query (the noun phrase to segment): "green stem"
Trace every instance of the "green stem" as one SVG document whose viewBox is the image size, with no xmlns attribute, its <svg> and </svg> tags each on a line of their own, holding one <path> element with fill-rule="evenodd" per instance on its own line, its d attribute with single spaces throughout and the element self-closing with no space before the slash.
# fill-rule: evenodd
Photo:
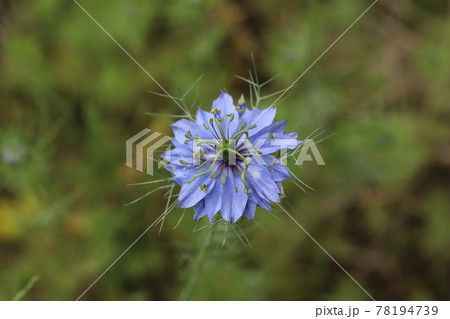
<svg viewBox="0 0 450 319">
<path fill-rule="evenodd" d="M 225 140 L 226 140 L 226 138 L 220 123 L 219 120 L 218 121 L 215 117 L 214 119 L 217 124 L 219 129 L 222 136 L 222 139 Z M 222 118 L 224 119 L 227 117 Z"/>
<path fill-rule="evenodd" d="M 245 134 L 248 140 L 249 136 L 248 130 L 243 130 L 241 131 L 240 131 L 233 136 L 232 139 L 232 140 L 237 138 L 240 134 Z"/>
<path fill-rule="evenodd" d="M 207 254 L 207 251 L 210 246 L 212 242 L 213 233 L 215 228 L 214 224 L 211 230 L 207 234 L 202 246 L 192 266 L 192 274 L 189 278 L 185 286 L 181 292 L 178 300 L 184 301 L 188 299 L 192 292 L 194 287 L 198 280 L 198 278 L 203 267 L 205 258 Z"/>
<path fill-rule="evenodd" d="M 195 144 L 198 146 L 202 144 L 211 144 L 216 146 L 221 147 L 221 144 L 217 143 L 217 142 L 202 140 L 196 140 L 197 143 Z"/>
<path fill-rule="evenodd" d="M 219 150 L 212 163 L 210 167 L 205 171 L 201 173 L 194 175 L 191 180 L 190 180 L 184 183 L 190 183 L 198 177 L 209 173 L 211 172 L 218 158 L 223 151 L 224 150 Z M 205 165 L 204 163 L 203 165 Z"/>
</svg>

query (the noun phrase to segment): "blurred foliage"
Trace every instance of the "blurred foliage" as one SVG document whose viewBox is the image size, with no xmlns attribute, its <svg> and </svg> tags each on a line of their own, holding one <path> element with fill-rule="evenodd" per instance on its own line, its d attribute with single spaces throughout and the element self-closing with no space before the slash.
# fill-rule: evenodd
<svg viewBox="0 0 450 319">
<path fill-rule="evenodd" d="M 449 90 L 450 80 L 448 1 L 379 1 L 289 92 L 288 98 L 278 105 L 278 119 L 288 119 L 288 129 L 298 131 L 303 139 L 318 128 L 316 140 L 337 133 L 318 145 L 327 166 L 307 162 L 301 167 L 292 167 L 297 175 L 316 190 L 304 193 L 288 180 L 285 189 L 289 211 L 377 300 L 450 299 L 450 178 Z M 164 210 L 165 200 L 161 191 L 130 206 L 122 206 L 152 189 L 154 185 L 128 187 L 124 185 L 148 180 L 150 176 L 125 166 L 125 140 L 146 127 L 170 135 L 170 127 L 165 122 L 149 116 L 145 112 L 181 114 L 174 102 L 146 92 L 160 90 L 73 1 L 46 0 L 36 1 L 0 1 L 0 299 L 11 300 L 18 293 L 26 300 L 75 300 Z M 150 1 L 84 0 L 79 2 L 169 91 L 175 93 L 174 76 L 184 91 L 201 75 L 205 75 L 191 95 L 198 96 L 198 105 L 207 108 L 223 88 L 237 98 L 249 86 L 234 75 L 247 77 L 253 51 L 262 81 L 278 74 L 265 93 L 286 88 L 367 8 L 371 1 L 308 1 L 156 0 Z M 256 222 L 267 231 L 249 222 L 239 223 L 254 248 L 246 248 L 231 231 L 192 231 L 195 226 L 190 209 L 174 231 L 183 211 L 177 210 L 168 217 L 158 236 L 158 227 L 150 230 L 83 298 L 95 300 L 175 300 L 179 298 L 215 300 L 332 300 L 367 299 L 366 295 L 280 210 L 274 212 L 280 221 L 262 210 L 257 211 Z"/>
</svg>

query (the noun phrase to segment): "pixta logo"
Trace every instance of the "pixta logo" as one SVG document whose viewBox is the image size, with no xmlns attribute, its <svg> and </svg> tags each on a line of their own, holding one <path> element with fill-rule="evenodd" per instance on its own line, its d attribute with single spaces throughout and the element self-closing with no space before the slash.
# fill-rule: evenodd
<svg viewBox="0 0 450 319">
<path fill-rule="evenodd" d="M 147 159 L 146 171 L 148 175 L 153 175 L 153 163 L 157 161 L 154 157 L 155 151 L 164 144 L 170 141 L 171 137 L 165 136 L 159 138 L 162 134 L 158 132 L 154 132 L 148 135 L 152 130 L 146 128 L 132 137 L 126 141 L 126 165 L 129 167 L 136 167 L 137 170 L 144 172 L 144 157 Z M 134 153 L 136 156 L 135 166 L 133 166 L 134 158 Z M 135 153 L 133 150 L 135 143 L 136 144 Z M 144 156 L 144 150 L 146 147 L 146 155 Z M 159 165 L 158 169 L 159 168 L 163 165 Z"/>
<path fill-rule="evenodd" d="M 171 137 L 165 136 L 158 132 L 154 132 L 146 128 L 135 135 L 126 141 L 126 165 L 131 168 L 135 167 L 139 171 L 144 172 L 144 157 L 146 160 L 146 173 L 153 176 L 154 162 L 158 163 L 157 167 L 158 169 L 172 162 L 172 156 L 177 157 L 181 154 L 173 152 L 169 146 L 167 146 L 164 160 L 156 154 L 156 150 L 171 140 Z M 295 166 L 301 166 L 306 161 L 314 161 L 319 165 L 326 165 L 317 146 L 312 139 L 306 139 L 299 144 L 297 140 L 293 139 L 281 139 L 273 140 L 266 138 L 255 141 L 253 146 L 254 150 L 250 148 L 247 154 L 248 161 L 252 161 L 256 164 L 260 163 L 265 164 L 264 159 L 258 151 L 260 147 L 267 146 L 267 144 L 276 145 L 279 150 L 279 159 L 281 164 L 287 165 L 288 158 L 292 156 L 295 160 Z M 192 145 L 192 152 L 188 152 L 193 156 L 191 163 L 195 165 L 200 165 L 205 159 L 201 158 L 202 151 L 202 147 L 193 142 Z M 234 153 L 229 152 L 226 157 L 220 159 L 236 164 L 236 159 Z M 236 141 L 227 141 L 228 147 L 236 144 Z M 296 149 L 292 151 L 291 145 L 298 145 Z M 221 140 L 215 140 L 214 144 L 223 143 Z M 208 146 L 213 148 L 213 145 Z"/>
</svg>

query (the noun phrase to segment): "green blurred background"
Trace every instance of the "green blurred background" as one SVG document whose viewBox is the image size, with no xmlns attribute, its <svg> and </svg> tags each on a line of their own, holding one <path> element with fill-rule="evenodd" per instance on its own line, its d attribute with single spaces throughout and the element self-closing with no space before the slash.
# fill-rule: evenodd
<svg viewBox="0 0 450 319">
<path fill-rule="evenodd" d="M 277 119 L 288 119 L 288 130 L 297 130 L 303 139 L 315 130 L 325 131 L 318 139 L 334 134 L 318 145 L 327 166 L 307 162 L 301 167 L 292 167 L 297 175 L 316 190 L 304 193 L 288 180 L 284 183 L 291 214 L 378 300 L 450 299 L 450 136 L 449 132 L 450 44 L 449 2 L 444 0 L 379 1 L 292 89 L 288 98 L 279 105 Z M 181 114 L 174 102 L 147 92 L 160 90 L 73 1 L 49 0 L 32 1 L 0 0 L 0 300 L 11 300 L 21 289 L 25 300 L 75 300 L 165 209 L 162 190 L 128 207 L 122 206 L 152 189 L 153 185 L 129 187 L 129 183 L 146 181 L 153 178 L 125 165 L 125 141 L 145 127 L 170 135 L 168 123 L 144 114 L 150 112 Z M 279 75 L 267 88 L 266 94 L 289 86 L 372 2 L 356 0 L 311 1 L 151 0 L 81 0 L 81 4 L 172 94 L 178 92 L 173 77 L 185 91 L 200 75 L 205 74 L 190 96 L 198 95 L 198 105 L 208 109 L 223 88 L 237 99 L 242 92 L 248 97 L 248 86 L 234 75 L 247 76 L 253 52 L 261 81 Z M 167 219 L 159 235 L 159 227 L 150 230 L 82 299 L 92 300 L 293 300 L 365 300 L 369 298 L 280 210 L 273 211 L 280 221 L 258 209 L 256 220 L 266 231 L 249 222 L 240 223 L 254 249 L 244 247 L 237 237 L 229 234 L 225 246 L 221 246 L 223 233 L 214 232 L 211 245 L 204 247 L 207 231 L 192 232 L 195 225 L 190 210 L 174 231 L 182 211 L 176 210 Z"/>
</svg>

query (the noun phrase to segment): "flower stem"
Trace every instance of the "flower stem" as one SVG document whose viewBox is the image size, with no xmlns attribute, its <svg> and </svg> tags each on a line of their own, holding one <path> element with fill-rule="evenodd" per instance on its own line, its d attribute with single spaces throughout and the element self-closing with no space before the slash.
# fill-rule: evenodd
<svg viewBox="0 0 450 319">
<path fill-rule="evenodd" d="M 214 224 L 210 230 L 209 230 L 197 256 L 192 266 L 192 273 L 183 289 L 180 294 L 179 299 L 180 301 L 184 301 L 188 300 L 198 280 L 198 278 L 203 268 L 204 263 L 207 253 L 208 249 L 211 245 L 214 231 L 216 227 Z"/>
</svg>

